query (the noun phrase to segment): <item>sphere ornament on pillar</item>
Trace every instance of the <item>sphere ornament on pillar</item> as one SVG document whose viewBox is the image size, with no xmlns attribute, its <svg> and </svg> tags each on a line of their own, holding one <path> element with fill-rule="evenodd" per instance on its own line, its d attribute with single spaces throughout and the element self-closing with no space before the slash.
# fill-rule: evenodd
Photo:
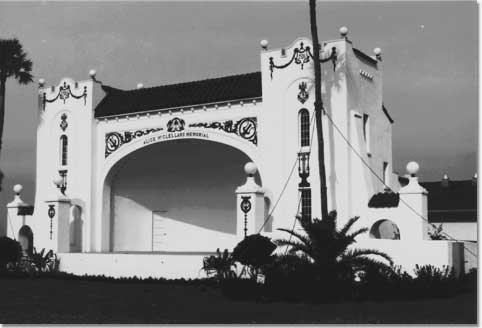
<svg viewBox="0 0 482 328">
<path fill-rule="evenodd" d="M 377 47 L 373 49 L 373 51 L 377 59 L 381 61 L 381 56 L 382 52 L 381 48 Z"/>
<path fill-rule="evenodd" d="M 268 40 L 264 39 L 260 41 L 260 45 L 262 49 L 267 50 L 268 48 L 269 43 Z"/>
<path fill-rule="evenodd" d="M 45 79 L 43 78 L 39 78 L 38 82 L 39 86 L 39 87 L 43 87 L 45 83 Z"/>
<path fill-rule="evenodd" d="M 57 178 L 56 176 L 53 180 L 54 185 L 58 187 L 60 187 L 62 183 L 62 179 L 59 175 Z"/>
<path fill-rule="evenodd" d="M 419 168 L 420 168 L 418 163 L 414 161 L 412 161 L 408 163 L 406 167 L 407 172 L 411 175 L 409 176 L 415 177 L 419 170 Z"/>
<path fill-rule="evenodd" d="M 22 193 L 23 187 L 21 184 L 16 184 L 15 186 L 14 184 L 13 191 L 14 191 L 16 195 L 20 195 L 21 191 Z"/>
<path fill-rule="evenodd" d="M 93 79 L 95 79 L 96 74 L 96 70 L 95 69 L 91 69 L 89 72 L 89 76 Z"/>
<path fill-rule="evenodd" d="M 144 87 L 143 83 L 138 83 L 137 85 L 137 89 L 142 89 Z"/>
<path fill-rule="evenodd" d="M 249 176 L 251 177 L 255 175 L 257 171 L 257 169 L 256 165 L 252 162 L 249 162 L 245 164 L 244 169 L 245 173 Z"/>
<path fill-rule="evenodd" d="M 346 38 L 348 33 L 348 28 L 345 26 L 341 26 L 343 27 L 340 27 L 339 31 L 340 35 L 344 38 Z"/>
</svg>

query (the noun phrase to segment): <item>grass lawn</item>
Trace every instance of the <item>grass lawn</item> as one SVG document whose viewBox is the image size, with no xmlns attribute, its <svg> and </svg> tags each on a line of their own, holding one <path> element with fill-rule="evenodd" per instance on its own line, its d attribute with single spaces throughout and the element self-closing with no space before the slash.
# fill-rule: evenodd
<svg viewBox="0 0 482 328">
<path fill-rule="evenodd" d="M 6 324 L 44 323 L 42 324 L 65 323 L 79 324 L 84 323 L 110 323 L 114 324 L 127 323 L 159 323 L 226 323 L 342 323 L 346 324 L 365 323 L 413 323 L 476 324 L 476 292 L 463 294 L 451 298 L 423 300 L 406 302 L 318 304 L 274 303 L 263 303 L 232 301 L 222 296 L 218 290 L 204 287 L 163 284 L 125 283 L 86 281 L 58 280 L 48 278 L 34 279 L 18 279 L 0 278 L 0 322 Z"/>
</svg>

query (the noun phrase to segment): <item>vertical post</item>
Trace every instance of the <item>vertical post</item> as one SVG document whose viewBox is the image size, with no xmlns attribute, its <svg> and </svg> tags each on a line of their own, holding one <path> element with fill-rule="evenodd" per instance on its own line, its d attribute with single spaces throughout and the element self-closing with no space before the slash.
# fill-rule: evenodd
<svg viewBox="0 0 482 328">
<path fill-rule="evenodd" d="M 310 16 L 310 23 L 313 46 L 313 62 L 315 77 L 315 100 L 314 104 L 316 123 L 317 130 L 319 173 L 320 185 L 321 209 L 322 219 L 328 216 L 327 197 L 326 176 L 324 158 L 324 143 L 322 121 L 322 114 L 324 111 L 321 93 L 321 65 L 319 57 L 320 55 L 320 47 L 317 30 L 316 9 L 316 0 L 309 0 Z"/>
<path fill-rule="evenodd" d="M 53 181 L 58 190 L 57 195 L 50 200 L 45 200 L 46 206 L 43 210 L 45 214 L 40 214 L 38 218 L 44 218 L 47 220 L 37 223 L 43 226 L 38 230 L 42 232 L 39 240 L 39 244 L 43 248 L 57 252 L 70 252 L 70 231 L 69 227 L 70 215 L 71 200 L 65 196 L 64 182 L 61 176 L 57 176 Z"/>
<path fill-rule="evenodd" d="M 237 205 L 237 235 L 239 239 L 242 239 L 248 235 L 258 233 L 264 224 L 264 192 L 261 186 L 257 185 L 254 179 L 257 169 L 254 163 L 250 162 L 245 165 L 244 169 L 247 175 L 246 183 L 236 189 Z"/>
<path fill-rule="evenodd" d="M 18 238 L 18 233 L 21 227 L 27 224 L 26 218 L 26 214 L 21 209 L 25 207 L 30 207 L 30 205 L 26 203 L 21 199 L 20 194 L 23 189 L 23 185 L 18 184 L 13 187 L 15 194 L 14 200 L 7 204 L 7 235 L 9 238 L 17 240 Z"/>
<path fill-rule="evenodd" d="M 416 175 L 419 170 L 419 165 L 415 162 L 411 162 L 407 164 L 407 171 L 409 174 L 409 183 L 399 190 L 400 200 L 405 203 L 399 207 L 405 210 L 406 214 L 404 222 L 405 228 L 404 230 L 411 234 L 406 236 L 406 238 L 420 240 L 428 239 L 428 218 L 427 197 L 428 193 L 426 189 L 421 186 L 418 182 L 418 178 Z"/>
<path fill-rule="evenodd" d="M 45 214 L 38 216 L 47 218 L 42 224 L 44 225 L 43 232 L 44 232 L 41 237 L 41 247 L 56 252 L 69 252 L 70 248 L 70 242 L 69 221 L 71 201 L 68 198 L 62 197 L 55 199 L 46 201 Z"/>
</svg>

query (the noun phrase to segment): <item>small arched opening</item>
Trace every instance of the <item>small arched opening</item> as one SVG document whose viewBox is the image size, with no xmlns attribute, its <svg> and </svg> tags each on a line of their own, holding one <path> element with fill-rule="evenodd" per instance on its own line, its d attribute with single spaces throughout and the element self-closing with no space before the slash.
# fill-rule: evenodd
<svg viewBox="0 0 482 328">
<path fill-rule="evenodd" d="M 19 230 L 18 235 L 18 239 L 24 253 L 30 255 L 33 253 L 33 232 L 31 228 L 27 225 L 23 225 Z"/>
<path fill-rule="evenodd" d="M 82 208 L 77 205 L 72 205 L 70 209 L 69 229 L 70 239 L 70 252 L 81 252 L 82 248 L 82 228 L 83 224 L 82 215 Z"/>
<path fill-rule="evenodd" d="M 395 223 L 391 221 L 386 219 L 381 219 L 383 220 L 379 220 L 373 224 L 369 232 L 370 238 L 377 239 L 383 239 L 400 240 L 400 232 L 398 227 Z"/>
</svg>

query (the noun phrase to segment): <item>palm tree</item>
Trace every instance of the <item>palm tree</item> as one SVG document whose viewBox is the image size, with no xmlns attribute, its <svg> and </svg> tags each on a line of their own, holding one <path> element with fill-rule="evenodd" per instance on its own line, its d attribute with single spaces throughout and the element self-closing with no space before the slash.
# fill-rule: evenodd
<svg viewBox="0 0 482 328">
<path fill-rule="evenodd" d="M 326 178 L 324 158 L 324 145 L 322 123 L 323 104 L 321 94 L 321 63 L 319 59 L 320 47 L 317 30 L 316 13 L 316 0 L 309 0 L 310 14 L 310 23 L 313 46 L 313 51 L 314 59 L 313 61 L 315 77 L 315 100 L 314 105 L 316 120 L 317 131 L 318 151 L 319 173 L 320 181 L 321 203 L 321 217 L 324 218 L 328 216 L 327 201 L 327 195 Z"/>
<path fill-rule="evenodd" d="M 7 79 L 13 77 L 19 84 L 27 84 L 33 81 L 33 77 L 31 73 L 32 69 L 32 61 L 26 57 L 27 55 L 18 39 L 15 38 L 11 39 L 0 39 L 0 154 L 2 147 L 3 133 L 5 113 L 5 97 L 6 83 Z M 1 178 L 4 174 L 0 172 L 0 188 L 1 186 Z"/>
<path fill-rule="evenodd" d="M 278 246 L 288 246 L 290 254 L 300 254 L 307 257 L 315 266 L 319 274 L 324 277 L 332 279 L 340 276 L 353 278 L 356 271 L 365 271 L 369 268 L 377 268 L 385 270 L 390 270 L 393 263 L 391 257 L 380 251 L 373 249 L 348 249 L 348 247 L 356 242 L 355 238 L 359 235 L 368 231 L 368 228 L 361 228 L 352 232 L 349 231 L 355 223 L 359 220 L 359 217 L 351 218 L 339 231 L 336 227 L 336 223 L 337 215 L 336 211 L 332 211 L 324 218 L 320 220 L 316 219 L 312 220 L 308 218 L 297 216 L 297 219 L 301 224 L 304 234 L 296 231 L 282 228 L 277 230 L 286 232 L 290 234 L 290 239 L 280 239 L 275 241 Z"/>
</svg>

